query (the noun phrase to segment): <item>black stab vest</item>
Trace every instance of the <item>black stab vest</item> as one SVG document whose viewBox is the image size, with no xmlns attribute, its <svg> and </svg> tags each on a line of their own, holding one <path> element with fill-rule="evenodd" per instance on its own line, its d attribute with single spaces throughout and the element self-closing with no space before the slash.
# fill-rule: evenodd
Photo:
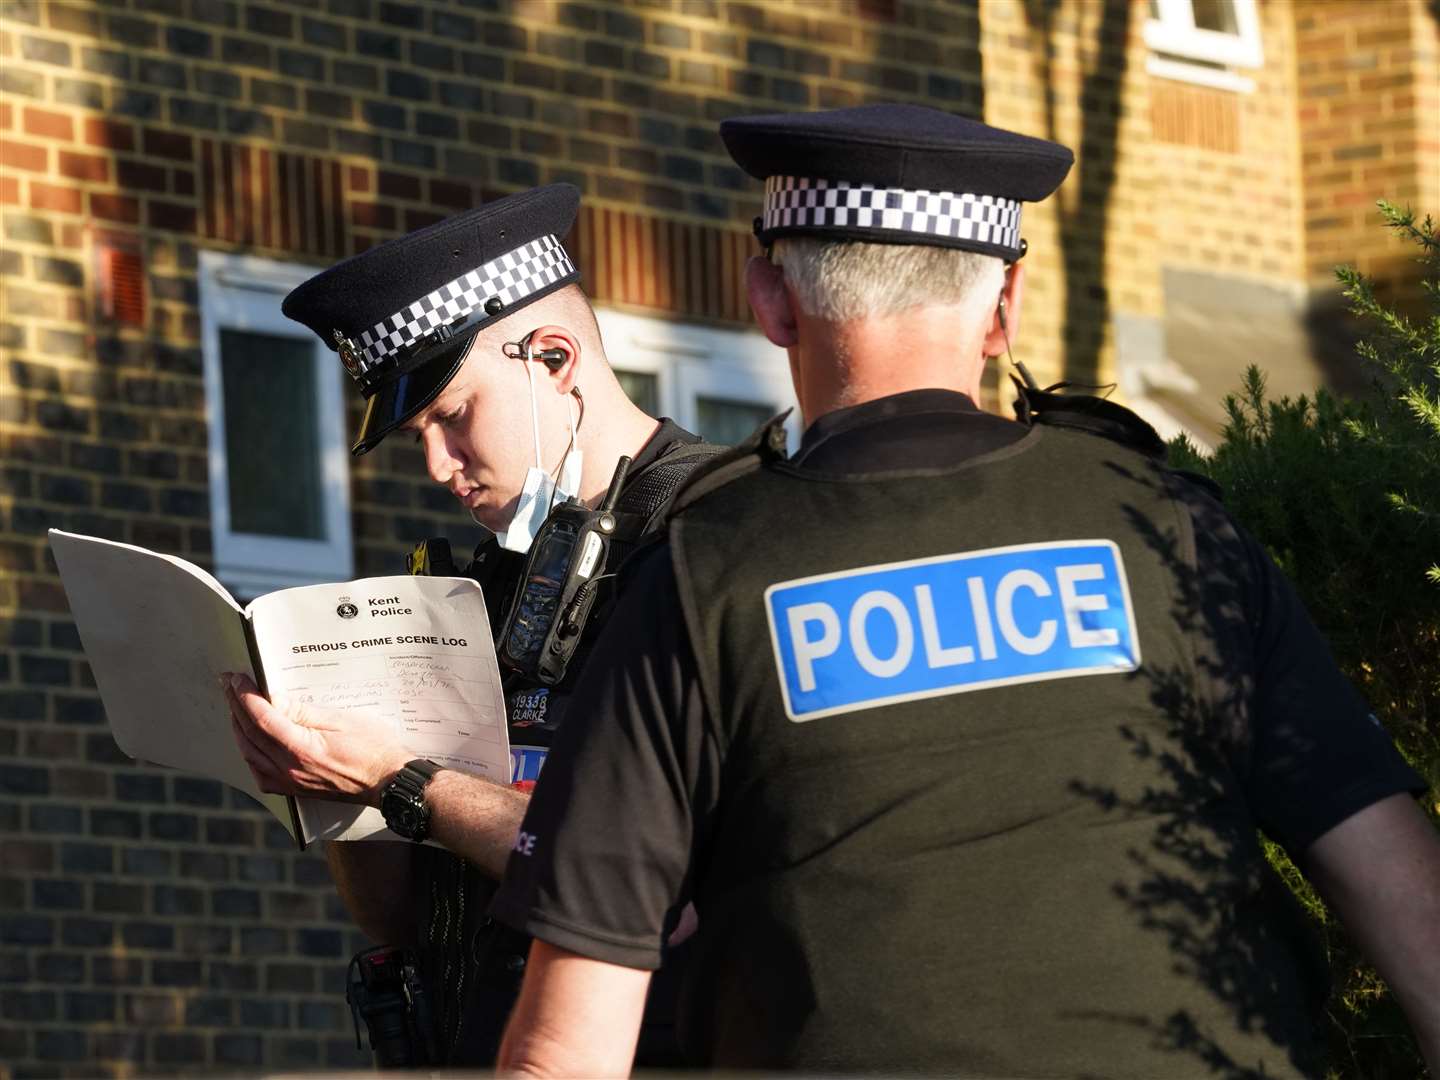
<svg viewBox="0 0 1440 1080">
<path fill-rule="evenodd" d="M 1172 494 L 1180 481 L 1151 456 L 1092 434 L 1035 426 L 1018 443 L 951 468 L 855 476 L 826 475 L 787 464 L 773 431 L 709 466 L 678 499 L 670 530 L 674 565 L 714 739 L 723 755 L 717 811 L 697 824 L 698 864 L 694 893 L 701 924 L 681 1009 L 685 1050 L 707 1066 L 936 1072 L 993 1076 L 1209 1077 L 1214 1059 L 1291 1076 L 1313 1044 L 1306 987 L 1307 944 L 1287 897 L 1266 865 L 1236 777 L 1245 764 L 1243 672 L 1231 696 L 1202 692 L 1198 671 L 1221 662 L 1214 628 L 1204 624 L 1190 515 Z M 772 586 L 817 576 L 994 549 L 1097 539 L 1113 542 L 1122 559 L 1141 658 L 1135 670 L 999 684 L 792 720 L 766 595 Z M 854 634 L 841 610 L 835 622 L 845 650 Z M 911 648 L 920 657 L 927 646 L 917 626 Z"/>
</svg>

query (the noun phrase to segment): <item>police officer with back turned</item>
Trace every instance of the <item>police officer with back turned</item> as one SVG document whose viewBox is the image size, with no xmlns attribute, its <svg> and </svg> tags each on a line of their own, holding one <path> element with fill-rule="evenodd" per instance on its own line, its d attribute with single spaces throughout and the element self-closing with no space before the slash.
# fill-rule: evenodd
<svg viewBox="0 0 1440 1080">
<path fill-rule="evenodd" d="M 354 454 L 365 454 L 389 436 L 412 438 L 423 450 L 426 468 L 494 538 L 479 546 L 468 572 L 480 581 L 496 634 L 514 611 L 527 553 L 552 507 L 573 496 L 592 506 L 605 497 L 622 456 L 633 459 L 613 510 L 608 573 L 659 523 L 659 511 L 683 476 L 715 451 L 668 420 L 656 421 L 628 401 L 608 363 L 595 318 L 563 241 L 579 206 L 575 187 L 557 184 L 509 196 L 366 251 L 314 277 L 287 297 L 283 310 L 335 349 L 366 400 Z M 566 718 L 576 673 L 604 623 L 612 580 L 606 578 L 564 676 L 516 664 L 503 676 L 516 781 L 510 789 L 410 759 L 388 725 L 351 716 L 332 728 L 321 714 L 288 716 L 269 709 L 256 724 L 239 699 L 265 705 L 244 679 L 232 701 L 245 752 L 266 790 L 371 800 L 380 806 L 393 830 L 417 842 L 430 834 L 465 859 L 434 847 L 376 843 L 331 843 L 327 854 L 341 895 L 361 928 L 375 941 L 419 951 L 419 980 L 433 1025 L 415 1027 L 406 1062 L 476 1067 L 492 1063 L 529 948 L 524 935 L 494 925 L 485 912 L 553 734 Z M 670 996 L 663 987 L 654 994 L 643 1058 L 657 1065 L 671 1063 Z M 431 543 L 416 570 L 455 574 L 446 545 Z M 361 976 L 401 969 L 374 961 L 356 968 Z"/>
<path fill-rule="evenodd" d="M 1049 196 L 1073 163 L 1067 148 L 917 106 L 873 106 L 825 113 L 741 118 L 720 127 L 731 155 L 766 187 L 758 238 L 769 251 L 746 269 L 750 302 L 763 332 L 788 352 L 806 431 L 796 457 L 787 458 L 777 422 L 695 475 L 674 503 L 667 539 L 633 559 L 610 628 L 576 690 L 588 719 L 561 732 L 492 911 L 536 938 L 500 1066 L 529 1074 L 607 1075 L 628 1069 L 642 998 L 675 907 L 692 900 L 700 920 L 682 999 L 682 1044 L 696 1062 L 713 1067 L 1024 1077 L 1289 1076 L 1311 1072 L 1319 983 L 1299 915 L 1263 858 L 1256 827 L 1285 845 L 1388 979 L 1434 1066 L 1440 1063 L 1440 842 L 1411 797 L 1423 787 L 1342 676 L 1285 578 L 1206 490 L 1166 468 L 1155 433 L 1118 405 L 1023 388 L 1019 424 L 974 407 L 985 358 L 1004 355 L 1021 328 L 1021 203 Z"/>
</svg>

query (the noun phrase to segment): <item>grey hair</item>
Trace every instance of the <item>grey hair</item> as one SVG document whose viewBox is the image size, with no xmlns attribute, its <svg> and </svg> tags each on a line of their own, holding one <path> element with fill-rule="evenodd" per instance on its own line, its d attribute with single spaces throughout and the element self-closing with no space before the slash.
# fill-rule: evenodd
<svg viewBox="0 0 1440 1080">
<path fill-rule="evenodd" d="M 826 241 L 808 236 L 777 239 L 772 248 L 772 260 L 781 267 L 804 313 L 833 323 L 894 315 L 917 306 L 965 304 L 978 319 L 997 299 L 1003 284 L 1004 262 L 998 257 L 932 245 Z"/>
</svg>

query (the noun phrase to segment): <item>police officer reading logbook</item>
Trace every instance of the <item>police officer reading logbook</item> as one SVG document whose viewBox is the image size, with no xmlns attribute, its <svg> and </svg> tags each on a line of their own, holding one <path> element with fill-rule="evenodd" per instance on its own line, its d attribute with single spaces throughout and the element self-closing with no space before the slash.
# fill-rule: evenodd
<svg viewBox="0 0 1440 1080">
<path fill-rule="evenodd" d="M 575 222 L 580 192 L 563 182 L 512 194 L 354 255 L 306 281 L 287 297 L 282 310 L 335 348 L 366 404 L 352 452 L 369 453 L 387 439 L 413 438 L 427 473 L 494 535 L 479 546 L 467 572 L 482 585 L 502 666 L 515 787 L 483 782 L 412 755 L 389 719 L 351 713 L 338 725 L 323 717 L 245 711 L 235 702 L 243 750 L 264 790 L 377 801 L 391 832 L 417 843 L 431 836 L 451 849 L 374 843 L 330 843 L 326 852 L 341 897 L 360 928 L 376 942 L 415 950 L 400 962 L 355 961 L 355 972 L 414 970 L 419 980 L 403 1001 L 407 1039 L 373 1039 L 382 1063 L 475 1068 L 492 1065 L 528 953 L 529 939 L 495 924 L 485 913 L 553 734 L 576 709 L 570 691 L 588 650 L 602 633 L 619 565 L 663 523 L 662 507 L 687 473 L 718 451 L 669 421 L 648 417 L 627 398 L 607 358 L 599 328 L 563 239 Z M 639 1061 L 652 1067 L 674 1064 L 670 993 L 682 958 L 677 951 L 654 986 Z M 426 544 L 412 571 L 454 575 L 446 546 Z M 247 679 L 239 679 L 240 694 L 259 710 L 264 703 Z"/>
<path fill-rule="evenodd" d="M 835 112 L 733 119 L 720 132 L 739 165 L 765 183 L 759 257 L 747 269 L 749 299 L 763 333 L 787 351 L 807 431 L 791 459 L 777 423 L 703 472 L 678 495 L 666 541 L 632 559 L 614 616 L 575 693 L 592 714 L 561 732 L 528 811 L 493 914 L 537 939 L 501 1056 L 502 1069 L 591 1076 L 624 1071 L 670 912 L 693 900 L 700 922 L 682 1006 L 682 1042 L 695 1063 L 715 1067 L 1019 1077 L 1293 1076 L 1311 1074 L 1323 981 L 1299 914 L 1263 858 L 1257 827 L 1292 854 L 1385 975 L 1434 1065 L 1440 1064 L 1440 843 L 1411 797 L 1423 787 L 1338 670 L 1287 581 L 1209 492 L 1164 467 L 1162 444 L 1143 423 L 1113 403 L 1022 388 L 1019 424 L 976 410 L 982 365 L 1018 343 L 1024 290 L 1021 204 L 1050 196 L 1072 165 L 1068 149 L 927 109 L 876 106 Z"/>
</svg>

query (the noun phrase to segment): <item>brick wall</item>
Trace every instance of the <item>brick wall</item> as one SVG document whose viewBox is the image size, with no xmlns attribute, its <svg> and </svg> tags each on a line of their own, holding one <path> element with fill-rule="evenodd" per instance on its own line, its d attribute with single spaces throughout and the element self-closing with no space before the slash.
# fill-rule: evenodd
<svg viewBox="0 0 1440 1080">
<path fill-rule="evenodd" d="M 749 319 L 738 286 L 759 194 L 722 151 L 715 122 L 730 114 L 898 100 L 921 101 L 1070 143 L 1080 160 L 1060 198 L 1025 212 L 1030 284 L 1021 353 L 1040 378 L 1107 377 L 1115 366 L 1117 316 L 1157 320 L 1165 309 L 1160 270 L 1170 262 L 1303 283 L 1362 240 L 1335 202 L 1391 179 L 1436 206 L 1435 140 L 1417 121 L 1438 107 L 1434 29 L 1419 4 L 1388 6 L 1376 31 L 1355 1 L 1344 21 L 1261 2 L 1267 62 L 1253 95 L 1228 99 L 1145 75 L 1144 0 L 750 0 L 292 0 L 111 0 L 107 2 L 0 2 L 0 766 L 0 1075 L 141 1074 L 355 1062 L 339 992 L 345 956 L 358 944 L 316 854 L 296 855 L 262 813 L 227 790 L 125 761 L 111 742 L 42 535 L 50 525 L 127 540 L 209 564 L 211 547 L 196 265 L 203 248 L 320 265 L 508 190 L 559 179 L 580 185 L 586 204 L 569 243 L 599 304 L 734 326 Z M 394 439 L 351 467 L 357 574 L 390 573 L 415 537 L 446 534 L 468 544 L 448 494 L 426 482 L 414 447 Z M 1344 165 L 1323 133 L 1356 140 L 1323 92 L 1329 64 L 1348 71 L 1331 99 L 1376 102 L 1393 124 L 1380 152 L 1404 165 L 1392 179 L 1377 162 Z M 1398 64 L 1409 83 L 1372 84 Z M 1352 65 L 1373 53 L 1372 83 Z"/>
<path fill-rule="evenodd" d="M 1154 317 L 1161 308 L 1152 195 L 1154 181 L 1144 103 L 1148 91 L 1141 26 L 1147 5 L 1133 0 L 1050 4 L 1030 1 L 987 5 L 982 9 L 986 120 L 998 125 L 1053 138 L 1076 150 L 1076 167 L 1053 198 L 1024 210 L 1024 230 L 1029 241 L 1022 358 L 1042 384 L 1066 377 L 1092 383 L 1112 378 L 1115 367 L 1114 314 L 1122 312 Z"/>
<path fill-rule="evenodd" d="M 1440 103 L 1440 51 L 1433 5 L 1382 0 L 1303 1 L 1295 4 L 1294 15 L 1299 54 L 1297 69 L 1304 196 L 1305 279 L 1322 289 L 1333 286 L 1333 265 L 1350 262 L 1405 294 L 1414 295 L 1413 250 L 1388 235 L 1374 204 L 1378 196 L 1434 215 L 1440 205 L 1440 137 L 1435 120 Z"/>
<path fill-rule="evenodd" d="M 1252 92 L 1212 88 L 1156 77 L 1150 79 L 1151 164 L 1162 196 L 1156 205 L 1160 261 L 1167 267 L 1204 270 L 1294 286 L 1303 281 L 1304 237 L 1302 230 L 1299 152 L 1295 99 L 1294 19 L 1287 4 L 1258 4 L 1264 62 L 1259 69 L 1241 69 L 1255 84 Z"/>
<path fill-rule="evenodd" d="M 730 163 L 714 133 L 717 119 L 733 113 L 893 99 L 925 100 L 978 115 L 981 105 L 975 5 L 936 3 L 746 4 L 701 0 L 633 7 L 616 3 L 147 0 L 101 4 L 5 0 L 0 22 L 0 348 L 0 568 L 0 863 L 0 1074 L 19 1076 L 159 1073 L 356 1063 L 341 994 L 345 958 L 361 943 L 335 898 L 321 857 L 289 851 L 287 838 L 246 800 L 218 786 L 128 762 L 111 741 L 42 534 L 51 525 L 138 543 L 209 564 L 211 545 L 196 270 L 201 248 L 322 264 L 505 191 L 562 178 L 581 186 L 587 204 L 571 240 L 590 292 L 604 304 L 736 325 L 749 319 L 738 288 L 757 191 Z M 427 483 L 413 447 L 393 440 L 351 469 L 358 574 L 393 572 L 410 541 L 427 534 L 466 537 L 447 494 Z M 139 272 L 111 281 L 110 266 Z"/>
</svg>

